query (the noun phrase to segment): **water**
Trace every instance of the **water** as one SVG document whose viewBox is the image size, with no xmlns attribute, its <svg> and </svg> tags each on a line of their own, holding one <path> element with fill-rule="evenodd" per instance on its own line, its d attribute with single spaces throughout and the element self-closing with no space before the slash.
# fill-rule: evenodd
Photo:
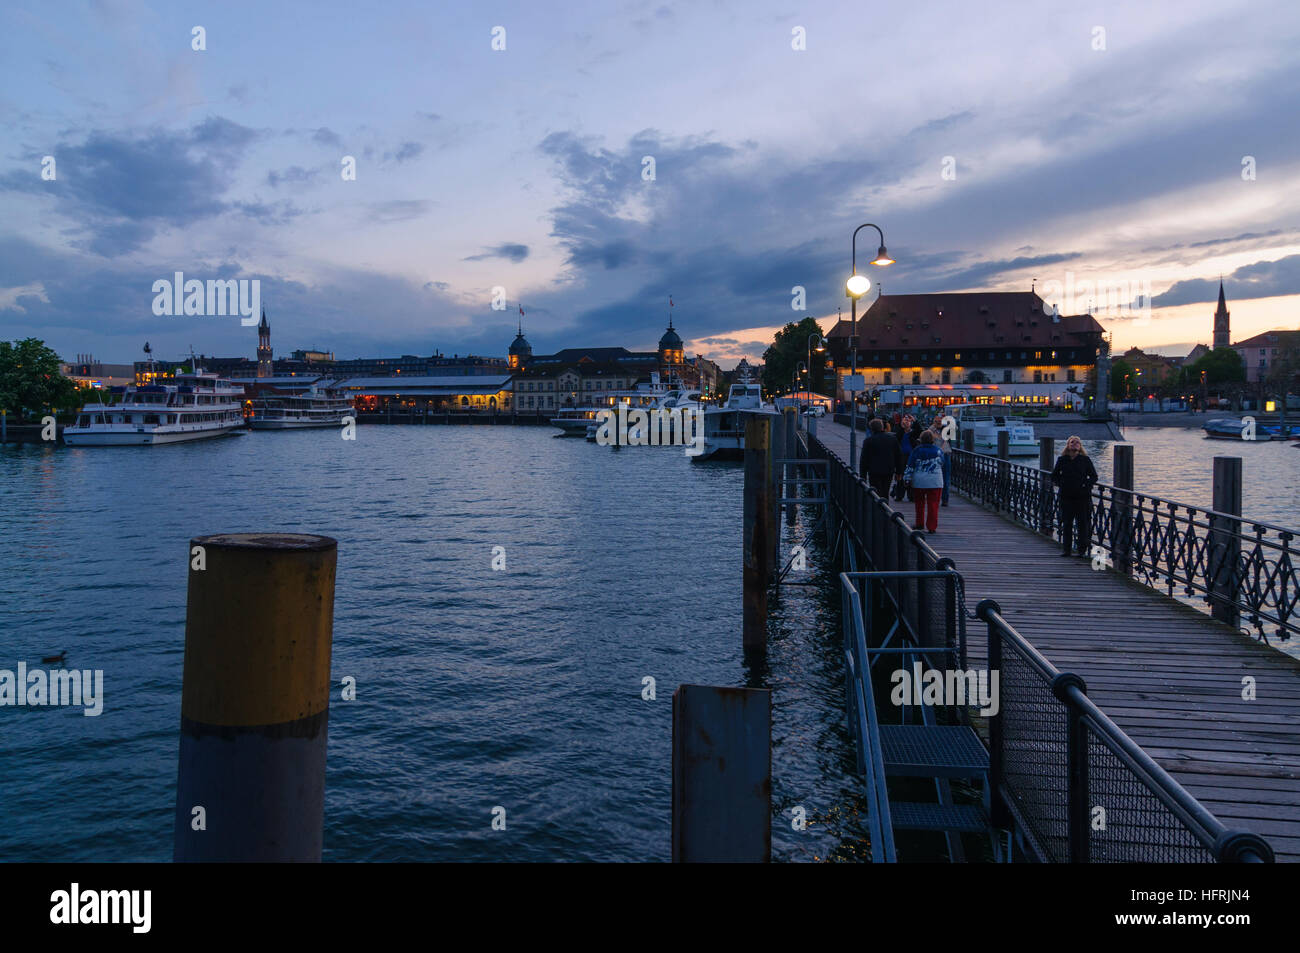
<svg viewBox="0 0 1300 953">
<path fill-rule="evenodd" d="M 671 693 L 682 682 L 773 688 L 774 855 L 778 860 L 850 859 L 865 852 L 855 815 L 862 809 L 844 722 L 836 598 L 826 567 L 814 570 L 824 585 L 786 588 L 772 605 L 770 650 L 764 666 L 746 666 L 740 645 L 742 473 L 735 465 L 693 464 L 673 448 L 612 449 L 554 437 L 547 427 L 360 427 L 356 443 L 329 432 L 262 433 L 160 448 L 0 447 L 0 669 L 66 649 L 70 667 L 105 670 L 105 713 L 95 718 L 67 708 L 0 708 L 0 860 L 170 860 L 189 541 L 195 535 L 268 529 L 326 534 L 339 540 L 324 843 L 326 860 L 668 860 L 670 853 Z M 804 806 L 813 824 L 804 832 L 792 831 L 790 808 Z M 356 677 L 358 700 L 339 701 L 339 680 Z M 507 808 L 507 831 L 491 831 L 491 808 Z M 507 571 L 491 571 L 492 548 L 505 546 Z M 656 678 L 657 700 L 641 700 L 644 676 Z M 807 533 L 802 523 L 785 530 L 796 543 Z"/>
<path fill-rule="evenodd" d="M 1242 513 L 1248 518 L 1300 530 L 1300 451 L 1288 441 L 1241 442 L 1206 439 L 1200 430 L 1177 428 L 1148 428 L 1128 427 L 1123 436 L 1134 445 L 1134 489 L 1153 495 L 1209 509 L 1213 500 L 1212 483 L 1214 456 L 1240 456 L 1243 461 Z M 1084 441 L 1085 449 L 1093 458 L 1102 482 L 1111 483 L 1113 474 L 1113 443 L 1097 441 Z M 1058 439 L 1056 445 L 1058 452 L 1064 447 L 1064 440 Z"/>
</svg>

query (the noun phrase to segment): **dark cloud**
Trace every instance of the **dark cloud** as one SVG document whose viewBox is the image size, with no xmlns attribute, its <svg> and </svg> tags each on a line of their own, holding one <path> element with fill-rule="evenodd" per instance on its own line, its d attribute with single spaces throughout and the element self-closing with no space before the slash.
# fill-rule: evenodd
<svg viewBox="0 0 1300 953">
<path fill-rule="evenodd" d="M 152 237 L 160 226 L 184 227 L 218 215 L 230 208 L 221 198 L 234 182 L 236 168 L 259 133 L 221 117 L 211 117 L 183 132 L 159 130 L 138 137 L 93 130 L 81 144 L 62 142 L 53 151 L 58 164 L 58 179 L 47 183 L 35 176 L 13 173 L 0 178 L 0 190 L 50 193 L 55 199 L 54 210 L 76 222 L 74 245 L 108 257 L 133 252 Z"/>
<path fill-rule="evenodd" d="M 1259 298 L 1300 294 L 1300 255 L 1292 255 L 1272 261 L 1261 261 L 1241 267 L 1224 277 L 1225 295 L 1228 300 Z M 1217 301 L 1219 282 L 1218 277 L 1211 279 L 1195 279 L 1176 282 L 1164 294 L 1153 295 L 1152 307 L 1164 307 L 1196 303 Z"/>
<path fill-rule="evenodd" d="M 371 203 L 368 207 L 369 216 L 377 221 L 387 223 L 406 221 L 421 217 L 426 214 L 434 207 L 434 202 L 427 200 L 392 200 L 383 202 Z"/>
<path fill-rule="evenodd" d="M 528 244 L 505 243 L 484 250 L 482 253 L 464 258 L 465 261 L 481 261 L 498 258 L 508 260 L 514 263 L 519 263 L 527 259 L 530 251 Z"/>
</svg>

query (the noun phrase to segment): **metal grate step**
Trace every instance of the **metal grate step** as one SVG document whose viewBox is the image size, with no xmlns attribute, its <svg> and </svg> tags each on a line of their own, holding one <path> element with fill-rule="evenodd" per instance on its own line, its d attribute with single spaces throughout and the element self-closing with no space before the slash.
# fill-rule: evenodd
<svg viewBox="0 0 1300 953">
<path fill-rule="evenodd" d="M 920 725 L 883 725 L 879 730 L 886 771 L 888 775 L 959 778 L 975 778 L 986 774 L 988 770 L 988 753 L 973 729 L 966 725 L 946 726 Z"/>
<path fill-rule="evenodd" d="M 936 803 L 890 802 L 890 817 L 895 830 L 927 830 L 983 833 L 989 830 L 988 817 L 982 806 L 974 804 L 946 805 Z"/>
</svg>

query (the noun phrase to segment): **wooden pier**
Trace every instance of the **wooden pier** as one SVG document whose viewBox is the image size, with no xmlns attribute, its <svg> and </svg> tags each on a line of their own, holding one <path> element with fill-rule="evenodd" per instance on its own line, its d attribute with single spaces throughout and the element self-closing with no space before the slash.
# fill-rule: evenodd
<svg viewBox="0 0 1300 953">
<path fill-rule="evenodd" d="M 1252 831 L 1267 839 L 1280 863 L 1300 861 L 1300 668 L 1299 662 L 1192 607 L 1116 572 L 1094 570 L 1089 560 L 1059 557 L 1060 544 L 953 492 L 948 507 L 941 510 L 938 531 L 926 540 L 940 556 L 951 558 L 965 582 L 965 603 L 971 611 L 981 599 L 996 599 L 1002 615 L 1054 665 L 1084 677 L 1089 697 L 1180 784 L 1228 827 Z M 825 419 L 818 422 L 817 436 L 828 449 L 848 461 L 849 428 Z M 980 624 L 970 626 L 971 662 L 983 665 L 987 635 Z M 893 503 L 912 523 L 912 505 Z M 1243 698 L 1252 678 L 1254 700 Z"/>
</svg>

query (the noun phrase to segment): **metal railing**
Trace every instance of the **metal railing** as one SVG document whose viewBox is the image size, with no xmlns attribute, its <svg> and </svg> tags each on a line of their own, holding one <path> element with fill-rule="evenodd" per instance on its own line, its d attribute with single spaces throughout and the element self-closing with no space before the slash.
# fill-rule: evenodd
<svg viewBox="0 0 1300 953">
<path fill-rule="evenodd" d="M 1084 681 L 1078 675 L 1060 672 L 1002 617 L 996 601 L 983 600 L 975 613 L 988 627 L 988 668 L 999 673 L 998 712 L 988 720 L 991 782 L 996 792 L 993 823 L 1002 828 L 1014 825 L 1040 860 L 1058 862 L 1273 862 L 1273 850 L 1258 834 L 1228 829 L 1149 756 L 1087 697 Z"/>
<path fill-rule="evenodd" d="M 1297 531 L 1098 482 L 1092 490 L 1091 516 L 1093 553 L 1104 557 L 1110 567 L 1178 598 L 1197 598 L 1219 618 L 1242 627 L 1251 626 L 1259 638 L 1267 641 L 1269 628 L 1282 641 L 1300 630 L 1300 549 L 1295 546 Z M 1046 470 L 974 452 L 953 449 L 952 488 L 1035 531 L 1051 537 L 1060 523 L 1058 496 Z"/>
<path fill-rule="evenodd" d="M 980 602 L 975 616 L 988 625 L 987 662 L 989 671 L 998 673 L 998 711 L 983 722 L 989 750 L 993 826 L 1018 830 L 1030 852 L 1043 861 L 1141 862 L 1162 861 L 1272 862 L 1274 852 L 1257 834 L 1227 829 L 1088 698 L 1082 677 L 1059 671 L 1003 618 L 995 601 Z M 933 571 L 958 578 L 954 594 L 938 603 L 924 595 L 922 580 L 889 579 L 882 584 L 916 646 L 949 647 L 949 657 L 964 671 L 968 667 L 963 588 L 953 560 L 941 556 L 832 451 L 811 435 L 806 445 L 809 457 L 828 460 L 828 486 L 845 528 L 876 571 Z M 875 714 L 863 708 L 874 701 L 870 683 L 864 602 L 852 572 L 841 576 L 850 721 L 859 745 L 860 769 L 867 773 L 868 801 L 873 813 L 889 811 L 883 771 L 870 772 L 862 762 L 879 755 L 870 740 L 880 730 Z M 1008 477 L 1009 462 L 987 457 L 969 463 L 980 472 L 1001 463 L 1004 479 L 979 481 L 1012 513 L 1019 492 L 1021 519 L 1027 519 L 1029 494 Z M 889 826 L 887 814 L 869 821 L 873 847 Z M 962 716 L 979 725 L 980 720 L 968 709 Z M 1045 507 L 1046 497 L 1034 496 L 1033 503 Z"/>
</svg>

